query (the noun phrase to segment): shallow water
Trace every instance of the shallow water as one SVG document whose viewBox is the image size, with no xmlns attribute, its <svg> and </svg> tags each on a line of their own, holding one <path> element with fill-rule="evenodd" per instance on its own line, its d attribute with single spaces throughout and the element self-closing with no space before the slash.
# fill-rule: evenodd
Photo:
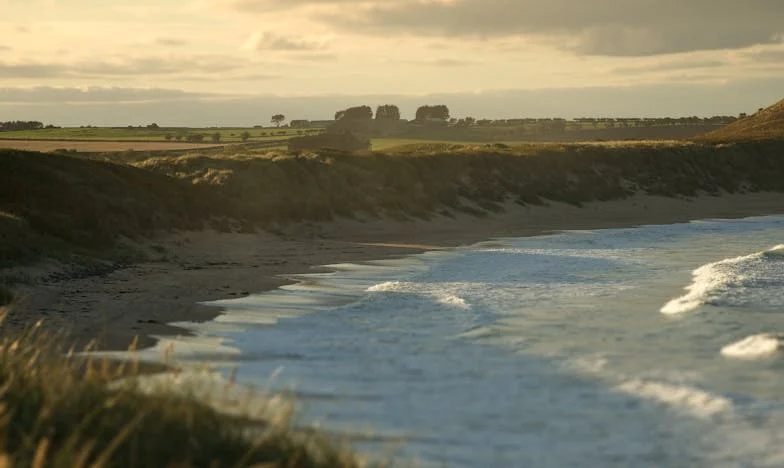
<svg viewBox="0 0 784 468">
<path fill-rule="evenodd" d="M 544 237 L 496 240 L 449 252 L 434 252 L 398 260 L 335 266 L 335 273 L 297 276 L 301 283 L 265 294 L 214 303 L 229 310 L 212 326 L 212 334 L 223 337 L 223 354 L 198 356 L 229 361 L 237 366 L 241 381 L 280 390 L 293 390 L 304 405 L 303 420 L 318 420 L 322 426 L 351 434 L 375 434 L 377 438 L 358 444 L 359 448 L 383 452 L 403 436 L 407 442 L 395 453 L 421 460 L 423 465 L 466 467 L 497 466 L 553 467 L 576 466 L 682 466 L 731 467 L 784 466 L 784 365 L 780 333 L 784 333 L 784 216 L 728 221 L 701 221 L 688 224 L 563 233 Z"/>
</svg>

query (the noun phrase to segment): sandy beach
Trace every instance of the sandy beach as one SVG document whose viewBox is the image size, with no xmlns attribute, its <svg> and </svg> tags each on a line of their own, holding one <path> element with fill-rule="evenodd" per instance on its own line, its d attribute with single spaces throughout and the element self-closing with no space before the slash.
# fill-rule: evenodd
<svg viewBox="0 0 784 468">
<path fill-rule="evenodd" d="M 103 350 L 123 350 L 139 336 L 139 346 L 152 346 L 155 341 L 150 335 L 178 335 L 187 332 L 166 324 L 179 321 L 207 321 L 220 313 L 218 309 L 202 306 L 197 302 L 239 297 L 276 288 L 288 282 L 280 275 L 311 272 L 322 265 L 403 256 L 428 250 L 455 247 L 497 237 L 531 236 L 556 231 L 627 227 L 646 224 L 666 224 L 713 218 L 733 218 L 784 213 L 784 193 L 756 193 L 741 195 L 705 196 L 692 199 L 679 199 L 640 195 L 625 200 L 587 203 L 582 208 L 554 202 L 544 206 L 507 205 L 503 213 L 481 218 L 468 215 L 409 221 L 377 220 L 339 220 L 327 223 L 308 223 L 289 226 L 282 233 L 225 234 L 208 231 L 180 233 L 149 241 L 160 258 L 98 276 L 53 280 L 42 280 L 52 268 L 25 269 L 24 273 L 38 279 L 34 284 L 17 288 L 19 302 L 6 321 L 14 328 L 42 320 L 47 328 L 68 331 L 79 346 L 96 339 Z"/>
</svg>

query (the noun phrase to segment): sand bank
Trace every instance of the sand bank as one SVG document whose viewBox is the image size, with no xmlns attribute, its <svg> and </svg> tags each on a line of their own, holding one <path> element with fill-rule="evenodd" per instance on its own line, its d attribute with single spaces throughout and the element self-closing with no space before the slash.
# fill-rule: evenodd
<svg viewBox="0 0 784 468">
<path fill-rule="evenodd" d="M 13 327 L 43 319 L 48 328 L 69 330 L 78 345 L 97 339 L 105 350 L 125 349 L 138 335 L 141 347 L 155 344 L 150 335 L 177 335 L 186 331 L 166 325 L 174 321 L 209 321 L 220 312 L 196 302 L 240 297 L 276 288 L 287 282 L 278 275 L 311 272 L 320 265 L 395 257 L 429 250 L 470 244 L 494 237 L 530 236 L 554 231 L 627 227 L 646 224 L 665 224 L 712 218 L 733 218 L 784 213 L 784 193 L 758 193 L 742 195 L 706 196 L 690 199 L 638 196 L 624 200 L 588 203 L 581 207 L 557 203 L 541 206 L 508 205 L 503 213 L 480 218 L 468 215 L 435 218 L 428 221 L 350 220 L 292 225 L 280 234 L 224 234 L 213 232 L 191 232 L 163 237 L 152 242 L 161 253 L 159 260 L 133 265 L 102 276 L 45 281 L 16 289 L 21 299 L 8 320 Z"/>
</svg>

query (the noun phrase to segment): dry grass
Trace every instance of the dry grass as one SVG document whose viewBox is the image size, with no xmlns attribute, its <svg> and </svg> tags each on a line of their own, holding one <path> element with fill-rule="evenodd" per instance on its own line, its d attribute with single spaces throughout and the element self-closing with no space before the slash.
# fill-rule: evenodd
<svg viewBox="0 0 784 468">
<path fill-rule="evenodd" d="M 755 114 L 743 119 L 737 121 L 719 130 L 707 134 L 699 139 L 710 141 L 720 141 L 724 142 L 735 141 L 767 139 L 784 139 L 784 100 L 779 102 Z"/>
<path fill-rule="evenodd" d="M 89 361 L 64 355 L 56 340 L 35 327 L 21 336 L 6 337 L 0 340 L 0 466 L 69 467 L 239 467 L 246 466 L 285 467 L 363 467 L 362 461 L 342 444 L 323 435 L 292 430 L 288 411 L 279 418 L 236 417 L 221 413 L 193 394 L 176 393 L 162 389 L 142 391 L 137 382 L 138 371 L 133 364 L 113 366 L 107 361 Z M 107 384 L 121 375 L 126 378 L 119 384 Z"/>
</svg>

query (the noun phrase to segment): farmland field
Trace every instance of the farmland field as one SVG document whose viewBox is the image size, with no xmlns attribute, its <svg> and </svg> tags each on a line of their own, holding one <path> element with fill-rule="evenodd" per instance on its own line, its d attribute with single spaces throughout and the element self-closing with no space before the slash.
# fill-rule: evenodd
<svg viewBox="0 0 784 468">
<path fill-rule="evenodd" d="M 249 132 L 249 141 L 262 142 L 266 140 L 272 140 L 283 139 L 321 130 L 316 128 L 302 129 L 280 128 L 142 128 L 138 127 L 116 128 L 103 128 L 95 127 L 75 128 L 71 127 L 9 132 L 0 133 L 0 140 L 57 140 L 66 141 L 70 140 L 83 141 L 151 141 L 166 142 L 167 138 L 172 141 L 185 141 L 188 135 L 204 135 L 204 141 L 210 141 L 213 134 L 219 133 L 221 142 L 242 142 L 242 133 Z"/>
<path fill-rule="evenodd" d="M 100 141 L 46 140 L 0 140 L 0 148 L 45 152 L 50 152 L 58 150 L 73 150 L 86 153 L 119 152 L 128 150 L 141 151 L 164 151 L 169 150 L 173 151 L 212 148 L 223 144 L 169 142 L 163 141 L 126 141 L 122 142 Z"/>
</svg>

